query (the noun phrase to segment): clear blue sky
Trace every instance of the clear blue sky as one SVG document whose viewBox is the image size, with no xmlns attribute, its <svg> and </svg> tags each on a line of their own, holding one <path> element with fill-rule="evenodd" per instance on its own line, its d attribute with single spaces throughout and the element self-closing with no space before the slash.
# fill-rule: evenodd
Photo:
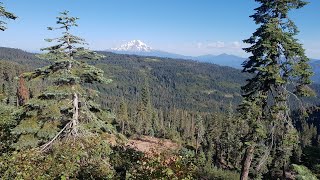
<svg viewBox="0 0 320 180">
<path fill-rule="evenodd" d="M 2 0 L 7 9 L 20 17 L 17 21 L 8 21 L 8 30 L 4 32 L 0 32 L 0 46 L 5 46 L 19 48 L 30 51 L 37 51 L 42 47 L 49 45 L 43 39 L 57 36 L 55 34 L 46 30 L 46 27 L 55 25 L 55 18 L 62 10 L 69 10 L 71 15 L 79 17 L 79 27 L 73 32 L 77 35 L 86 39 L 90 44 L 90 48 L 96 50 L 103 50 L 118 46 L 127 41 L 138 39 L 143 41 L 153 48 L 166 51 L 188 55 L 215 54 L 226 53 L 244 56 L 248 56 L 240 49 L 243 47 L 242 40 L 249 37 L 257 27 L 249 16 L 254 13 L 253 9 L 258 6 L 253 0 Z M 292 13 L 292 18 L 296 23 L 300 31 L 299 38 L 307 51 L 307 55 L 312 58 L 316 58 L 320 59 L 320 0 L 309 0 L 310 4 L 302 9 L 296 10 Z"/>
</svg>

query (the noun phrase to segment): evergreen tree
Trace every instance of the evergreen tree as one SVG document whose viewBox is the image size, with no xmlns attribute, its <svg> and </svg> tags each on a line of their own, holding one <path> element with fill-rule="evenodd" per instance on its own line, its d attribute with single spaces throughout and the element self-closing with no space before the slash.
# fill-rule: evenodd
<svg viewBox="0 0 320 180">
<path fill-rule="evenodd" d="M 152 119 L 151 117 L 152 127 L 152 134 L 150 135 L 155 136 L 159 137 L 159 133 L 161 130 L 160 131 L 160 126 L 158 114 L 155 110 L 152 112 Z"/>
<path fill-rule="evenodd" d="M 127 103 L 125 101 L 123 97 L 120 103 L 118 115 L 119 117 L 119 119 L 121 123 L 121 133 L 124 134 L 125 132 L 125 126 L 128 126 L 129 122 L 127 121 L 129 120 L 128 113 Z"/>
<path fill-rule="evenodd" d="M 16 93 L 17 86 L 16 77 L 20 75 L 26 68 L 22 66 L 12 62 L 0 61 L 0 88 L 1 86 L 0 95 L 0 156 L 4 153 L 8 153 L 12 150 L 11 145 L 14 141 L 15 137 L 10 134 L 12 128 L 16 127 L 16 122 L 14 118 L 14 112 L 18 110 L 15 106 L 17 105 L 17 98 Z"/>
<path fill-rule="evenodd" d="M 8 153 L 11 148 L 10 149 L 10 145 L 14 142 L 15 138 L 10 135 L 10 131 L 16 124 L 15 119 L 14 121 L 13 113 L 16 109 L 12 106 L 5 105 L 0 103 L 0 156 L 4 153 Z"/>
<path fill-rule="evenodd" d="M 17 105 L 17 85 L 18 85 L 16 77 L 20 75 L 26 68 L 26 67 L 20 65 L 15 63 L 4 61 L 0 61 L 0 83 L 1 87 L 0 94 L 0 101 L 8 105 L 12 105 L 13 106 Z"/>
<path fill-rule="evenodd" d="M 71 28 L 79 26 L 76 21 L 80 18 L 74 17 L 69 17 L 69 11 L 60 12 L 60 16 L 56 17 L 58 27 L 48 27 L 48 30 L 52 31 L 53 30 L 62 30 L 62 36 L 57 38 L 44 39 L 48 42 L 56 42 L 57 44 L 52 46 L 41 49 L 43 51 L 49 51 L 45 54 L 39 55 L 40 58 L 45 59 L 51 60 L 72 59 L 100 59 L 104 57 L 104 56 L 98 54 L 83 47 L 82 46 L 87 44 L 84 39 L 77 36 L 71 34 Z M 68 68 L 71 69 L 71 62 Z"/>
<path fill-rule="evenodd" d="M 17 92 L 17 105 L 21 106 L 25 104 L 28 100 L 30 95 L 29 96 L 29 91 L 27 87 L 26 88 L 26 84 L 24 79 L 21 75 L 19 78 L 19 80 Z"/>
<path fill-rule="evenodd" d="M 203 119 L 200 114 L 197 114 L 195 122 L 195 135 L 196 143 L 195 141 L 196 150 L 196 154 L 198 154 L 198 151 L 199 145 L 203 140 L 203 138 L 205 131 L 203 124 Z"/>
<path fill-rule="evenodd" d="M 45 150 L 50 147 L 57 140 L 63 138 L 74 138 L 86 136 L 92 133 L 104 131 L 112 131 L 106 124 L 107 115 L 94 100 L 98 93 L 83 86 L 85 84 L 92 84 L 96 82 L 101 83 L 107 83 L 111 81 L 104 78 L 102 70 L 80 61 L 74 60 L 73 57 L 80 52 L 72 46 L 72 43 L 78 43 L 77 38 L 65 31 L 64 36 L 60 41 L 70 41 L 71 44 L 64 48 L 65 42 L 59 45 L 48 48 L 49 52 L 42 57 L 49 57 L 57 60 L 52 65 L 38 69 L 30 73 L 25 73 L 21 76 L 29 82 L 43 82 L 48 85 L 37 94 L 33 94 L 34 98 L 30 99 L 24 106 L 23 109 L 17 116 L 19 124 L 11 132 L 17 136 L 17 141 L 13 146 L 17 149 L 37 147 L 41 145 L 41 149 Z M 58 17 L 58 24 L 63 24 L 67 31 L 74 25 L 77 18 L 71 18 L 67 17 L 67 12 L 64 12 L 62 17 Z M 92 55 L 96 54 L 85 50 Z M 71 51 L 64 51 L 67 49 Z M 98 57 L 91 57 L 95 59 Z"/>
<path fill-rule="evenodd" d="M 6 11 L 5 7 L 4 7 L 2 2 L 0 2 L 0 15 L 1 19 L 10 19 L 14 20 L 18 17 L 17 16 L 10 12 Z M 5 31 L 7 29 L 6 26 L 7 23 L 2 20 L 0 20 L 0 29 L 1 31 Z"/>
<path fill-rule="evenodd" d="M 141 102 L 139 103 L 138 118 L 141 124 L 142 131 L 143 131 L 142 133 L 146 135 L 150 135 L 153 130 L 152 129 L 152 115 L 153 109 L 152 107 L 150 94 L 149 87 L 148 83 L 145 83 L 145 84 L 141 91 Z"/>
<path fill-rule="evenodd" d="M 223 162 L 224 167 L 231 169 L 237 168 L 239 164 L 238 163 L 241 156 L 241 146 L 240 148 L 241 142 L 240 138 L 242 134 L 243 135 L 242 131 L 243 131 L 241 123 L 239 122 L 239 118 L 236 117 L 233 111 L 232 105 L 230 102 L 228 110 L 227 111 L 227 116 L 222 117 L 221 128 L 221 134 L 219 140 L 220 145 L 221 143 L 221 156 L 224 159 L 219 161 Z"/>
<path fill-rule="evenodd" d="M 289 10 L 301 8 L 308 3 L 301 0 L 256 0 L 261 6 L 255 9 L 256 13 L 250 17 L 260 26 L 249 39 L 243 41 L 252 45 L 244 50 L 249 53 L 252 53 L 248 60 L 243 63 L 243 72 L 252 73 L 254 77 L 247 80 L 247 84 L 242 87 L 244 100 L 239 109 L 243 116 L 247 121 L 250 128 L 250 132 L 246 137 L 246 150 L 243 161 L 241 179 L 247 179 L 254 154 L 256 146 L 260 143 L 265 143 L 268 148 L 261 162 L 264 163 L 266 158 L 269 154 L 270 148 L 276 147 L 282 148 L 281 152 L 285 154 L 290 154 L 291 148 L 296 140 L 294 129 L 289 114 L 290 110 L 287 104 L 288 97 L 291 95 L 295 97 L 300 96 L 308 96 L 312 93 L 307 85 L 311 83 L 310 78 L 312 73 L 308 64 L 309 59 L 306 56 L 301 44 L 294 37 L 298 32 L 297 28 L 294 23 L 289 17 Z M 282 169 L 286 168 L 288 157 L 278 157 L 279 159 L 284 158 L 281 165 Z M 295 87 L 295 91 L 291 92 L 288 85 Z M 275 145 L 281 145 L 281 147 Z"/>
</svg>

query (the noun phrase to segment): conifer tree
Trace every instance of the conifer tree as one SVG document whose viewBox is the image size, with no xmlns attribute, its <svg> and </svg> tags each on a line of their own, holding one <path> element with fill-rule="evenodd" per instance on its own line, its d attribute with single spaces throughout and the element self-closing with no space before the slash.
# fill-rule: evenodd
<svg viewBox="0 0 320 180">
<path fill-rule="evenodd" d="M 11 148 L 10 147 L 11 144 L 13 143 L 14 139 L 10 134 L 11 127 L 12 129 L 16 123 L 14 120 L 13 113 L 16 109 L 12 106 L 5 105 L 1 103 L 0 104 L 0 156 L 4 153 L 8 153 Z"/>
<path fill-rule="evenodd" d="M 107 119 L 107 115 L 94 100 L 98 93 L 85 87 L 84 84 L 91 84 L 95 82 L 102 83 L 108 83 L 111 81 L 105 78 L 104 79 L 102 70 L 83 62 L 77 60 L 72 58 L 83 58 L 78 55 L 91 54 L 90 58 L 95 59 L 102 56 L 95 56 L 96 53 L 74 47 L 73 44 L 78 44 L 80 38 L 77 38 L 68 32 L 72 26 L 76 26 L 76 22 L 77 18 L 67 17 L 68 12 L 64 12 L 58 19 L 57 23 L 62 24 L 66 31 L 63 36 L 58 42 L 62 42 L 61 44 L 47 48 L 48 53 L 41 56 L 56 60 L 52 65 L 38 69 L 30 73 L 25 73 L 21 76 L 29 82 L 40 82 L 48 85 L 31 99 L 25 104 L 22 111 L 17 116 L 19 124 L 13 129 L 12 133 L 18 137 L 17 141 L 13 146 L 17 149 L 40 147 L 43 151 L 50 147 L 55 141 L 64 138 L 76 138 L 85 136 L 89 134 L 105 131 L 111 131 L 107 126 L 105 119 Z"/>
<path fill-rule="evenodd" d="M 152 133 L 154 133 L 150 135 L 154 136 L 157 135 L 158 138 L 159 136 L 159 132 L 161 131 L 159 119 L 158 113 L 154 110 L 152 113 L 152 119 L 151 117 L 152 127 Z"/>
<path fill-rule="evenodd" d="M 24 79 L 21 75 L 19 78 L 17 93 L 17 105 L 21 106 L 25 104 L 28 101 L 29 97 L 29 91 L 27 87 L 26 88 L 26 84 Z"/>
<path fill-rule="evenodd" d="M 0 64 L 0 82 L 1 86 L 0 95 L 0 103 L 1 101 L 8 105 L 13 105 L 13 106 L 17 105 L 17 100 L 16 91 L 18 83 L 17 84 L 17 79 L 16 77 L 20 75 L 23 71 L 25 67 L 21 66 L 17 64 L 5 61 L 1 61 Z"/>
<path fill-rule="evenodd" d="M 18 17 L 17 16 L 10 12 L 6 11 L 5 7 L 4 7 L 2 2 L 0 2 L 0 15 L 1 19 L 10 19 L 14 20 Z M 1 20 L 0 21 L 0 29 L 1 31 L 5 31 L 7 29 L 6 26 L 7 23 L 5 21 Z"/>
<path fill-rule="evenodd" d="M 199 143 L 200 144 L 202 142 L 205 131 L 203 124 L 203 119 L 200 114 L 197 114 L 195 122 L 195 131 L 196 147 L 196 154 L 198 154 Z"/>
<path fill-rule="evenodd" d="M 51 31 L 56 30 L 63 30 L 61 37 L 45 39 L 45 41 L 50 42 L 56 42 L 57 44 L 52 46 L 40 49 L 43 51 L 47 51 L 47 53 L 38 56 L 43 59 L 53 60 L 70 59 L 90 59 L 90 60 L 103 58 L 103 56 L 98 54 L 83 47 L 84 45 L 88 45 L 83 38 L 71 34 L 71 29 L 74 27 L 78 27 L 77 20 L 80 18 L 69 16 L 69 11 L 60 12 L 60 16 L 56 17 L 57 21 L 57 27 L 48 27 L 47 29 Z M 69 70 L 71 67 L 72 63 L 69 63 Z"/>
<path fill-rule="evenodd" d="M 122 98 L 120 103 L 119 110 L 119 114 L 118 112 L 120 123 L 121 121 L 121 133 L 124 134 L 125 132 L 125 126 L 128 126 L 128 119 L 129 121 L 128 112 L 127 104 L 124 99 L 125 98 Z"/>
<path fill-rule="evenodd" d="M 308 64 L 309 59 L 306 57 L 305 52 L 302 46 L 294 36 L 297 35 L 298 31 L 294 23 L 289 17 L 289 11 L 293 9 L 298 9 L 307 4 L 304 0 L 254 0 L 261 5 L 255 9 L 256 13 L 250 17 L 260 26 L 249 39 L 243 41 L 252 45 L 248 48 L 244 48 L 245 51 L 252 54 L 247 61 L 243 63 L 243 72 L 252 73 L 254 77 L 247 80 L 247 84 L 242 87 L 244 100 L 239 109 L 243 117 L 247 121 L 250 128 L 250 132 L 246 137 L 246 150 L 243 161 L 241 179 L 247 179 L 254 154 L 256 146 L 260 143 L 265 143 L 267 147 L 264 159 L 269 155 L 270 147 L 273 148 L 275 143 L 285 145 L 282 149 L 287 151 L 282 153 L 290 153 L 291 150 L 289 146 L 295 141 L 294 129 L 289 114 L 290 110 L 287 101 L 290 95 L 295 97 L 302 96 L 310 96 L 312 93 L 308 86 L 311 82 L 310 77 L 312 73 Z M 287 159 L 280 165 L 285 168 Z M 289 87 L 289 85 L 296 89 L 292 92 Z M 276 133 L 281 133 L 276 140 Z M 278 157 L 281 158 L 289 158 L 287 157 Z"/>
<path fill-rule="evenodd" d="M 149 87 L 148 83 L 145 83 L 145 84 L 141 90 L 141 100 L 138 106 L 138 112 L 137 116 L 138 120 L 142 127 L 141 127 L 143 131 L 143 134 L 148 135 L 152 132 L 152 112 L 153 110 L 150 97 Z"/>
</svg>

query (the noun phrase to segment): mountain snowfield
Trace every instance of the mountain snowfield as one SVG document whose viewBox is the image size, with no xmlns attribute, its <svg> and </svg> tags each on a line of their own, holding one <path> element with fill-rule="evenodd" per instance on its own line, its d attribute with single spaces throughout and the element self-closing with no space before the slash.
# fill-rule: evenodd
<svg viewBox="0 0 320 180">
<path fill-rule="evenodd" d="M 122 45 L 118 48 L 112 48 L 111 50 L 115 51 L 119 51 L 136 52 L 151 52 L 153 49 L 145 44 L 145 43 L 140 40 L 134 40 L 130 41 Z"/>
</svg>

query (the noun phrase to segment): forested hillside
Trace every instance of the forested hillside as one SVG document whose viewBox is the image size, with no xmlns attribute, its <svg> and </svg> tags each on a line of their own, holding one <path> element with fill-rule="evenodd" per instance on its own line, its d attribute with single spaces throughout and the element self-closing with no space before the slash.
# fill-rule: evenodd
<svg viewBox="0 0 320 180">
<path fill-rule="evenodd" d="M 156 108 L 170 108 L 174 107 L 184 109 L 196 111 L 204 111 L 209 112 L 216 108 L 226 108 L 230 101 L 235 106 L 239 103 L 241 99 L 239 87 L 245 80 L 248 76 L 244 75 L 238 70 L 232 68 L 215 65 L 207 63 L 200 63 L 193 61 L 182 60 L 152 57 L 146 57 L 131 55 L 122 55 L 105 52 L 98 52 L 106 56 L 104 59 L 90 63 L 104 70 L 105 75 L 113 79 L 113 83 L 100 89 L 101 93 L 106 95 L 107 101 L 112 106 L 124 95 L 128 101 L 134 101 L 138 99 L 139 94 L 145 85 L 149 85 L 152 102 Z M 21 50 L 8 48 L 1 48 L 0 59 L 11 62 L 17 63 L 31 69 L 35 69 L 41 65 L 46 65 L 50 62 L 38 58 L 33 54 Z"/>
<path fill-rule="evenodd" d="M 224 111 L 228 108 L 231 103 L 235 109 L 241 101 L 241 86 L 249 76 L 236 69 L 207 63 L 201 63 L 194 61 L 165 58 L 116 54 L 108 52 L 98 52 L 106 56 L 99 61 L 87 62 L 102 69 L 107 77 L 111 77 L 114 81 L 107 86 L 96 86 L 104 97 L 105 106 L 115 110 L 123 96 L 128 102 L 136 103 L 139 99 L 139 95 L 144 87 L 148 85 L 153 105 L 157 108 L 169 109 L 174 107 L 180 109 L 205 112 Z M 50 64 L 50 62 L 36 57 L 36 54 L 16 49 L 0 47 L 0 59 L 4 62 L 12 62 L 20 65 L 24 72 L 37 68 L 41 66 Z M 320 102 L 314 98 L 309 98 L 304 101 L 312 105 L 316 105 Z M 313 84 L 313 89 L 318 93 L 320 89 L 318 84 Z M 294 105 L 294 97 L 292 100 Z M 9 74 L 12 71 L 8 70 Z"/>
<path fill-rule="evenodd" d="M 86 84 L 86 86 L 93 88 L 99 91 L 99 98 L 95 99 L 101 104 L 103 108 L 107 109 L 115 115 L 118 128 L 128 135 L 141 134 L 149 135 L 174 139 L 187 144 L 193 144 L 195 140 L 192 132 L 197 116 L 201 115 L 205 118 L 204 123 L 209 124 L 213 120 L 213 116 L 220 114 L 223 122 L 222 114 L 229 112 L 234 111 L 241 100 L 240 91 L 240 85 L 244 82 L 247 77 L 238 70 L 231 68 L 218 66 L 216 65 L 191 61 L 151 57 L 144 57 L 132 55 L 120 55 L 111 53 L 99 52 L 106 57 L 98 61 L 88 62 L 103 70 L 105 76 L 111 78 L 112 82 L 107 85 L 99 84 Z M 32 65 L 42 60 L 38 59 L 35 55 L 20 50 L 4 48 L 9 52 L 4 51 L 5 57 L 11 60 L 2 62 L 15 64 L 15 57 L 28 57 L 27 59 L 19 58 L 19 69 L 36 69 Z M 18 80 L 12 80 L 9 82 L 16 88 L 7 92 L 11 93 L 10 100 L 10 104 L 15 106 L 17 98 L 16 96 Z M 28 87 L 30 94 L 36 94 L 48 84 L 39 82 L 36 86 L 30 85 Z M 127 118 L 126 123 L 120 121 L 122 113 L 126 114 Z M 147 118 L 143 116 L 148 116 L 150 119 L 147 124 L 140 118 Z M 126 112 L 121 112 L 125 106 Z M 4 71 L 10 73 L 15 71 Z M 51 64 L 45 61 L 44 64 Z M 16 73 L 11 76 L 17 76 Z"/>
</svg>

